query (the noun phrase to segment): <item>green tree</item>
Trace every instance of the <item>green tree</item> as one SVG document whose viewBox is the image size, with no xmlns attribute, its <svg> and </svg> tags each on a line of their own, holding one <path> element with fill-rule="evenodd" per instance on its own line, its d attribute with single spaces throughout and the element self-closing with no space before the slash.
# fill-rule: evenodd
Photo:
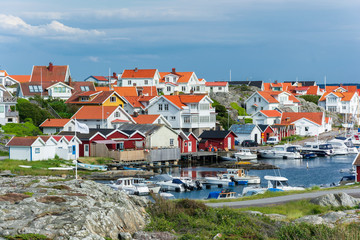
<svg viewBox="0 0 360 240">
<path fill-rule="evenodd" d="M 16 103 L 16 108 L 19 113 L 20 121 L 24 122 L 26 118 L 31 118 L 33 123 L 37 126 L 41 124 L 45 119 L 50 118 L 51 118 L 51 116 L 47 111 L 42 109 L 38 106 L 35 104 L 29 102 L 28 100 L 19 98 L 17 104 Z"/>
<path fill-rule="evenodd" d="M 303 96 L 299 96 L 299 97 L 304 99 L 305 100 L 309 102 L 314 102 L 312 103 L 318 104 L 318 102 L 321 96 L 315 95 L 301 95 Z"/>
</svg>

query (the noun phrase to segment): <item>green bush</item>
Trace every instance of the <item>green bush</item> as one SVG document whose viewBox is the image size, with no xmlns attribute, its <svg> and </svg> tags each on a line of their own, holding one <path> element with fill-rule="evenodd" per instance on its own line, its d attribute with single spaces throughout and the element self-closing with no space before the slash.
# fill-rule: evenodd
<svg viewBox="0 0 360 240">
<path fill-rule="evenodd" d="M 314 102 L 312 103 L 318 104 L 318 102 L 321 96 L 315 95 L 301 95 L 303 96 L 299 96 L 299 97 L 304 99 L 305 100 L 309 102 Z"/>
<path fill-rule="evenodd" d="M 244 118 L 244 120 L 245 124 L 249 123 L 253 123 L 253 119 L 251 118 Z"/>
<path fill-rule="evenodd" d="M 29 102 L 28 100 L 19 98 L 16 105 L 16 108 L 19 113 L 20 121 L 24 122 L 27 118 L 33 119 L 32 120 L 32 122 L 37 126 L 41 124 L 45 119 L 50 118 L 51 118 L 51 115 L 45 110 L 41 108 L 35 104 Z"/>
<path fill-rule="evenodd" d="M 23 123 L 7 123 L 7 124 L 2 126 L 2 130 L 7 134 L 12 134 L 16 136 L 35 136 L 40 135 L 43 133 L 39 130 L 40 129 L 30 122 L 27 122 Z"/>
<path fill-rule="evenodd" d="M 21 234 L 13 236 L 5 236 L 6 239 L 13 240 L 46 240 L 50 239 L 48 238 L 44 235 L 37 234 L 31 233 L 27 233 L 29 234 Z"/>
</svg>

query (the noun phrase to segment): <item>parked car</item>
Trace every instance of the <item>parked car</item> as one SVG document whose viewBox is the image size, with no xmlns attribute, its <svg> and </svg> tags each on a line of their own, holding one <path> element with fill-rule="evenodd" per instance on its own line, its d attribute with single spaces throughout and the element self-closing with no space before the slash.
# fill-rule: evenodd
<svg viewBox="0 0 360 240">
<path fill-rule="evenodd" d="M 241 144 L 242 147 L 257 147 L 258 145 L 258 143 L 253 140 L 244 140 Z"/>
<path fill-rule="evenodd" d="M 278 144 L 279 142 L 279 138 L 276 136 L 272 136 L 271 138 L 270 136 L 266 142 L 268 144 Z"/>
</svg>

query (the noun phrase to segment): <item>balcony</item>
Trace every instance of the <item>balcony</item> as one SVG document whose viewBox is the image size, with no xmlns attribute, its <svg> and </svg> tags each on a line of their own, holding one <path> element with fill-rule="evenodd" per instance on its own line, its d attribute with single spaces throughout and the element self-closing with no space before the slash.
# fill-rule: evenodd
<svg viewBox="0 0 360 240">
<path fill-rule="evenodd" d="M 11 112 L 7 112 L 5 113 L 5 117 L 19 117 L 19 112 L 15 111 Z"/>
<path fill-rule="evenodd" d="M 0 102 L 5 103 L 16 103 L 17 101 L 17 97 L 12 97 L 13 96 L 9 97 L 0 97 Z"/>
</svg>

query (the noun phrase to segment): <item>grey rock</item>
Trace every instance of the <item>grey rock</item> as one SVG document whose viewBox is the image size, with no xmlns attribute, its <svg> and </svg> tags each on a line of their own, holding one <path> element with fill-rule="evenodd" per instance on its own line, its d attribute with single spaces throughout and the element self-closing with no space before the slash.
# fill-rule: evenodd
<svg viewBox="0 0 360 240">
<path fill-rule="evenodd" d="M 133 234 L 133 239 L 136 240 L 173 240 L 178 238 L 174 235 L 168 232 L 148 232 L 140 231 Z"/>
<path fill-rule="evenodd" d="M 122 240 L 132 240 L 133 239 L 130 233 L 126 232 L 123 232 L 119 234 L 119 239 Z"/>
<path fill-rule="evenodd" d="M 268 217 L 273 220 L 278 221 L 284 221 L 287 217 L 285 215 L 277 214 L 264 214 L 264 216 Z"/>
<path fill-rule="evenodd" d="M 104 237 L 109 237 L 113 239 L 118 239 L 119 234 L 125 232 L 130 234 L 142 230 L 149 221 L 149 217 L 146 212 L 147 202 L 146 198 L 135 196 L 130 197 L 121 191 L 116 191 L 105 185 L 91 181 L 73 180 L 62 182 L 48 182 L 49 177 L 17 177 L 13 178 L 0 178 L 0 195 L 3 196 L 8 193 L 18 193 L 11 195 L 16 204 L 11 201 L 0 201 L 0 235 L 4 236 L 25 233 L 36 233 L 48 236 L 49 238 L 57 240 L 68 239 L 104 239 Z M 26 192 L 33 193 L 33 195 L 24 199 L 19 200 Z"/>
<path fill-rule="evenodd" d="M 262 216 L 264 214 L 258 211 L 245 211 L 242 213 L 246 213 L 252 215 L 258 215 Z"/>
<path fill-rule="evenodd" d="M 308 215 L 310 216 L 305 216 L 301 218 L 299 218 L 295 220 L 294 221 L 294 222 L 299 223 L 304 222 L 312 224 L 323 224 L 324 222 L 323 218 L 319 217 L 321 216 L 315 215 Z"/>
<path fill-rule="evenodd" d="M 355 198 L 345 193 L 339 193 L 335 194 L 329 194 L 312 199 L 309 201 L 311 202 L 318 205 L 325 206 L 329 206 L 340 207 L 338 206 L 352 207 L 356 206 L 360 203 L 360 199 Z"/>
</svg>

